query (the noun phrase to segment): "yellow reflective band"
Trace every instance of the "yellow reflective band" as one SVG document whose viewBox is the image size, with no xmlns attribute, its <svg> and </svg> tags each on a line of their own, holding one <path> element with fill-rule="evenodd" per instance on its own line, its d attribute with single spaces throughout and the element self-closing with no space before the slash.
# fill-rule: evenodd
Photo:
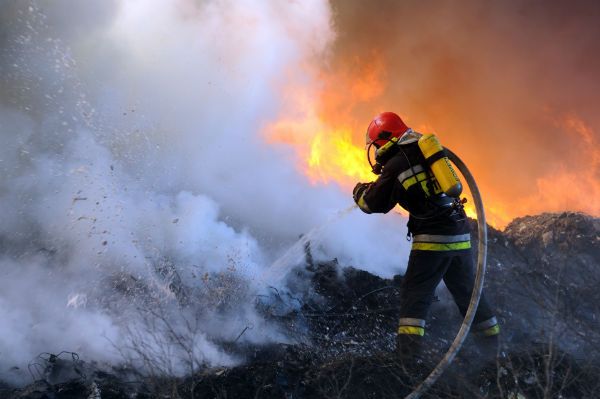
<svg viewBox="0 0 600 399">
<path fill-rule="evenodd" d="M 434 243 L 414 242 L 412 245 L 412 250 L 438 251 L 443 251 L 458 250 L 467 249 L 471 248 L 471 241 L 464 241 L 466 242 L 444 243 Z"/>
<path fill-rule="evenodd" d="M 402 182 L 403 188 L 407 189 L 418 182 L 421 182 L 426 180 L 427 179 L 427 175 L 425 172 L 421 172 L 409 178 Z"/>
<path fill-rule="evenodd" d="M 496 325 L 487 329 L 482 331 L 482 334 L 485 336 L 492 336 L 497 335 L 500 333 L 500 329 L 498 324 L 496 324 Z"/>
<path fill-rule="evenodd" d="M 360 197 L 358 202 L 357 203 L 357 204 L 361 210 L 362 210 L 366 213 L 370 214 L 371 212 L 369 208 L 364 199 L 364 193 L 363 196 Z"/>
<path fill-rule="evenodd" d="M 405 190 L 407 190 L 415 184 L 420 183 L 423 190 L 427 196 L 431 196 L 432 194 L 428 185 L 432 183 L 433 190 L 433 194 L 439 194 L 443 192 L 439 184 L 435 178 L 429 178 L 426 172 L 421 172 L 403 181 L 402 184 Z"/>
<path fill-rule="evenodd" d="M 399 326 L 398 330 L 398 334 L 406 334 L 424 336 L 424 329 L 423 327 L 409 326 Z"/>
</svg>

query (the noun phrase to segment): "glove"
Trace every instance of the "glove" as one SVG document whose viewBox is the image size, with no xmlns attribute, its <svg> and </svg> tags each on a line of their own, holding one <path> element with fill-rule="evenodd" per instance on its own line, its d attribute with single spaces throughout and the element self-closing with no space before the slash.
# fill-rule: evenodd
<svg viewBox="0 0 600 399">
<path fill-rule="evenodd" d="M 358 204 L 358 202 L 362 196 L 365 191 L 373 184 L 371 183 L 357 183 L 353 190 L 353 197 L 354 201 Z"/>
</svg>

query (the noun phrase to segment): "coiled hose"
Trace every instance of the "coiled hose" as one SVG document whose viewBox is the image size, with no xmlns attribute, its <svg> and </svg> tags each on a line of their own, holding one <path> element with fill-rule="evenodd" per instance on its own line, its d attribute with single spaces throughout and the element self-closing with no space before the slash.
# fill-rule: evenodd
<svg viewBox="0 0 600 399">
<path fill-rule="evenodd" d="M 478 228 L 478 256 L 476 274 L 473 290 L 468 308 L 461 326 L 453 342 L 445 355 L 422 383 L 413 390 L 405 399 L 417 399 L 433 385 L 450 365 L 461 348 L 469 332 L 478 306 L 482 291 L 485 271 L 486 269 L 487 247 L 487 228 L 484 209 L 480 193 L 472 175 L 462 160 L 450 150 L 446 148 L 448 157 L 461 173 L 466 181 L 470 191 L 476 208 Z"/>
</svg>

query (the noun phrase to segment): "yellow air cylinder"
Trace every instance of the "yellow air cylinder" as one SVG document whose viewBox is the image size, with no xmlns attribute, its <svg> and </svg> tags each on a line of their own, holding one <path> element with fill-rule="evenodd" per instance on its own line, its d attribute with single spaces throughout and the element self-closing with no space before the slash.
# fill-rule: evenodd
<svg viewBox="0 0 600 399">
<path fill-rule="evenodd" d="M 440 185 L 443 192 L 450 197 L 458 197 L 462 191 L 462 185 L 459 178 L 444 151 L 442 146 L 435 135 L 431 134 L 426 134 L 419 139 L 418 144 L 433 174 Z"/>
</svg>

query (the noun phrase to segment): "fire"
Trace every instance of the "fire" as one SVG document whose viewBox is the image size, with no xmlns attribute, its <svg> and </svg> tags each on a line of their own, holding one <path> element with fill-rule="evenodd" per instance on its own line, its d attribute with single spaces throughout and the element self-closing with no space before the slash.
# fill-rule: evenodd
<svg viewBox="0 0 600 399">
<path fill-rule="evenodd" d="M 383 66 L 379 61 L 365 65 L 354 61 L 346 69 L 330 72 L 313 69 L 309 71 L 319 83 L 318 88 L 291 84 L 283 88 L 288 103 L 285 108 L 290 116 L 277 120 L 266 127 L 265 132 L 266 141 L 271 144 L 286 144 L 294 148 L 298 157 L 298 166 L 313 185 L 335 183 L 345 188 L 351 187 L 358 182 L 369 182 L 375 179 L 367 160 L 364 133 L 366 126 L 364 120 L 356 121 L 354 114 L 354 105 L 372 100 L 382 93 L 384 86 L 381 80 Z"/>
<path fill-rule="evenodd" d="M 500 230 L 516 217 L 547 212 L 582 211 L 596 216 L 600 214 L 600 202 L 593 200 L 600 196 L 600 145 L 597 132 L 573 112 L 552 119 L 551 126 L 561 134 L 560 141 L 563 145 L 560 154 L 553 155 L 552 162 L 546 162 L 548 152 L 557 150 L 549 147 L 535 158 L 521 137 L 538 140 L 532 144 L 543 149 L 549 141 L 539 140 L 524 127 L 515 126 L 522 133 L 502 142 L 496 139 L 506 133 L 495 136 L 484 128 L 481 135 L 468 125 L 457 124 L 455 116 L 441 112 L 429 117 L 420 110 L 428 108 L 417 103 L 411 115 L 401 114 L 408 125 L 423 133 L 436 133 L 442 142 L 458 154 L 466 163 L 476 180 L 484 202 L 487 222 Z M 364 132 L 372 117 L 380 112 L 389 110 L 399 112 L 412 106 L 409 100 L 399 97 L 404 103 L 399 105 L 386 99 L 385 68 L 379 63 L 362 64 L 355 62 L 330 74 L 313 70 L 312 75 L 318 84 L 286 87 L 285 116 L 266 126 L 266 140 L 272 144 L 283 144 L 292 147 L 297 157 L 297 166 L 312 184 L 338 184 L 346 191 L 358 182 L 369 182 L 376 179 L 369 166 L 364 145 Z M 465 208 L 468 216 L 476 218 L 474 203 L 466 186 L 462 195 L 468 199 Z M 570 152 L 562 159 L 565 148 Z M 503 160 L 496 155 L 502 150 Z"/>
<path fill-rule="evenodd" d="M 300 160 L 298 166 L 313 185 L 335 183 L 347 190 L 358 182 L 368 182 L 373 181 L 377 178 L 372 172 L 368 163 L 365 145 L 357 142 L 358 133 L 354 133 L 350 127 L 338 127 L 328 128 L 324 122 L 314 118 L 295 122 L 289 120 L 279 121 L 268 128 L 268 136 L 271 143 L 283 143 L 291 145 L 298 151 Z M 477 218 L 474 204 L 468 192 L 464 192 L 468 203 L 464 206 L 468 217 Z M 504 219 L 493 216 L 487 220 L 495 224 Z M 409 215 L 401 208 L 397 207 L 395 211 L 405 216 Z M 302 143 L 298 138 L 308 135 L 307 143 Z M 495 210 L 494 215 L 498 214 L 499 209 Z M 364 133 L 360 138 L 364 141 Z"/>
<path fill-rule="evenodd" d="M 368 160 L 364 140 L 364 131 L 348 126 L 332 126 L 318 116 L 316 111 L 311 108 L 303 114 L 303 117 L 296 119 L 281 119 L 267 126 L 265 137 L 270 144 L 280 144 L 288 145 L 294 148 L 298 157 L 297 166 L 313 185 L 336 183 L 345 189 L 349 189 L 358 182 L 372 182 L 378 177 L 372 173 Z M 475 218 L 476 214 L 474 202 L 466 189 L 464 194 L 468 201 L 465 207 L 468 216 Z M 305 107 L 310 105 L 307 99 L 306 93 L 294 88 L 296 104 Z M 497 216 L 503 214 L 498 207 L 494 207 L 493 215 L 487 220 L 495 225 L 501 224 L 506 218 Z M 407 212 L 397 206 L 396 211 L 407 217 Z"/>
<path fill-rule="evenodd" d="M 294 123 L 290 121 L 285 121 L 269 126 L 269 140 L 273 143 L 285 143 L 294 146 L 299 156 L 299 162 L 298 166 L 308 178 L 312 184 L 326 184 L 334 182 L 344 187 L 350 187 L 359 181 L 366 182 L 374 180 L 374 176 L 367 161 L 365 148 L 354 141 L 351 129 L 347 127 L 330 128 L 320 121 Z M 305 143 L 299 142 L 297 138 L 308 136 Z M 302 129 L 311 129 L 307 131 Z"/>
<path fill-rule="evenodd" d="M 556 125 L 565 133 L 565 139 L 572 143 L 569 149 L 575 151 L 577 158 L 577 162 L 573 163 L 566 160 L 557 160 L 553 169 L 545 175 L 538 177 L 535 181 L 536 192 L 517 202 L 515 211 L 522 214 L 531 210 L 560 212 L 567 210 L 584 212 L 596 216 L 600 215 L 600 202 L 596 199 L 600 197 L 600 141 L 597 133 L 581 119 L 574 114 L 569 114 L 555 121 Z"/>
<path fill-rule="evenodd" d="M 310 151 L 307 157 L 307 166 L 306 173 L 313 183 L 327 183 L 331 181 L 335 181 L 344 185 L 349 185 L 360 181 L 364 182 L 373 180 L 374 175 L 371 172 L 367 162 L 365 149 L 355 145 L 352 141 L 351 130 L 342 128 L 338 130 L 332 130 L 319 133 L 313 138 L 310 147 Z"/>
<path fill-rule="evenodd" d="M 266 140 L 272 144 L 285 144 L 294 148 L 298 157 L 297 166 L 313 185 L 335 183 L 348 190 L 358 182 L 367 182 L 374 181 L 377 176 L 373 174 L 368 163 L 364 140 L 364 133 L 356 128 L 354 129 L 349 126 L 331 126 L 320 118 L 313 109 L 305 113 L 304 118 L 279 120 L 266 127 Z M 511 214 L 501 204 L 485 201 L 487 222 L 495 226 L 502 226 L 512 220 Z M 468 199 L 464 209 L 469 217 L 476 218 L 476 212 L 473 200 L 467 188 L 462 195 Z M 296 99 L 306 107 L 306 97 L 302 95 Z M 397 206 L 395 211 L 407 217 L 407 212 Z"/>
</svg>

